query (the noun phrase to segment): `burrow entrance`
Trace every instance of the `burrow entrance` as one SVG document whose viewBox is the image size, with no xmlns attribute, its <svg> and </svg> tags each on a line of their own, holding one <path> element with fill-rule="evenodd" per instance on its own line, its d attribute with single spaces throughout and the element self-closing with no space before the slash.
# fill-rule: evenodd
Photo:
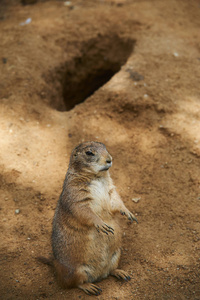
<svg viewBox="0 0 200 300">
<path fill-rule="evenodd" d="M 57 103 L 56 108 L 61 111 L 66 110 L 70 110 L 77 104 L 81 103 L 107 82 L 110 80 L 113 75 L 119 71 L 122 65 L 124 65 L 133 50 L 135 42 L 134 40 L 127 39 L 123 39 L 116 35 L 111 36 L 99 36 L 96 38 L 89 40 L 81 49 L 81 56 L 76 57 L 71 61 L 65 64 L 60 72 L 61 76 L 62 99 L 62 103 Z M 52 103 L 54 107 L 56 106 Z"/>
</svg>

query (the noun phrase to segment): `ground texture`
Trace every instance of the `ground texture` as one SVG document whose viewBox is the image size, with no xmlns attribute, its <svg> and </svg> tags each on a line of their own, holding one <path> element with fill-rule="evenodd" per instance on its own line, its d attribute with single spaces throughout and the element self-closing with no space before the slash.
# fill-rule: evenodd
<svg viewBox="0 0 200 300">
<path fill-rule="evenodd" d="M 51 252 L 50 236 L 53 216 L 67 168 L 71 151 L 81 141 L 93 140 L 105 143 L 114 160 L 111 175 L 127 207 L 137 216 L 139 224 L 129 224 L 120 216 L 123 236 L 121 267 L 132 275 L 132 280 L 125 284 L 111 277 L 97 284 L 103 291 L 97 299 L 200 299 L 200 112 L 200 1 L 173 0 L 165 1 L 122 0 L 88 1 L 75 0 L 68 4 L 61 1 L 37 1 L 31 5 L 22 5 L 20 1 L 3 0 L 1 4 L 0 13 L 0 160 L 1 242 L 0 248 L 1 260 L 1 279 L 0 294 L 2 299 L 89 299 L 81 290 L 64 290 L 59 286 L 52 270 L 35 259 L 39 255 L 49 256 Z"/>
</svg>

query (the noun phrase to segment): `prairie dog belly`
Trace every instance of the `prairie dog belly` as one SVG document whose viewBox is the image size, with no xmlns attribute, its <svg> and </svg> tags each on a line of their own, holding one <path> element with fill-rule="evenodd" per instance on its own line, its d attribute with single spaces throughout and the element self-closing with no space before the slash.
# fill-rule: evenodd
<svg viewBox="0 0 200 300">
<path fill-rule="evenodd" d="M 114 229 L 114 234 L 109 233 L 108 235 L 104 233 L 97 231 L 95 227 L 91 229 L 89 235 L 90 244 L 88 251 L 90 253 L 90 257 L 88 265 L 88 273 L 91 274 L 93 278 L 96 277 L 96 279 L 105 277 L 109 274 L 113 267 L 113 257 L 116 256 L 117 262 L 120 256 L 121 234 L 121 230 L 116 218 L 111 212 L 111 208 L 110 193 L 109 195 L 110 188 L 108 180 L 104 178 L 93 180 L 90 185 L 90 191 L 92 199 L 90 206 L 94 213 L 98 215 L 105 223 Z"/>
<path fill-rule="evenodd" d="M 113 269 L 113 265 L 116 263 L 118 266 L 118 263 L 121 251 L 120 249 L 121 243 L 121 231 L 119 226 L 113 219 L 113 222 L 109 222 L 109 225 L 115 230 L 114 235 L 110 234 L 106 235 L 105 233 L 96 231 L 96 228 L 90 231 L 89 236 L 88 235 L 90 241 L 88 245 L 90 245 L 86 252 L 86 256 L 89 258 L 87 262 L 86 267 L 88 273 L 94 281 L 98 280 L 102 278 L 106 278 Z"/>
<path fill-rule="evenodd" d="M 105 223 L 114 229 L 114 235 L 110 234 L 106 235 L 107 234 L 99 234 L 95 227 L 92 229 L 90 234 L 91 234 L 94 241 L 99 239 L 99 242 L 104 243 L 108 246 L 107 247 L 111 249 L 113 244 L 113 248 L 115 248 L 117 243 L 118 244 L 120 240 L 121 242 L 121 230 L 116 218 L 111 211 L 111 206 L 110 193 L 109 195 L 110 188 L 108 180 L 105 178 L 101 178 L 100 180 L 98 179 L 92 181 L 90 185 L 90 192 L 93 200 L 91 201 L 90 206 L 94 213 L 98 215 Z"/>
<path fill-rule="evenodd" d="M 99 178 L 101 179 L 96 179 L 91 182 L 90 185 L 90 192 L 92 199 L 90 206 L 93 211 L 105 221 L 104 218 L 105 217 L 109 214 L 111 214 L 111 205 L 109 191 L 109 184 L 108 180 L 104 178 Z"/>
</svg>

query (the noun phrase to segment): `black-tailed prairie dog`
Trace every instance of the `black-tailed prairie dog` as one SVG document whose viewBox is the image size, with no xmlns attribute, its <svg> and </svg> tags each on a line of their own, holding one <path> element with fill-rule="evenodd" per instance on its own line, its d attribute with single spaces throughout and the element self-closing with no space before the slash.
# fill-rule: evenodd
<svg viewBox="0 0 200 300">
<path fill-rule="evenodd" d="M 63 186 L 63 189 L 58 202 L 53 221 L 52 244 L 54 259 L 54 265 L 61 283 L 65 288 L 78 287 L 88 294 L 100 295 L 101 289 L 93 283 L 107 277 L 109 275 L 113 275 L 119 279 L 130 280 L 129 274 L 122 270 L 118 269 L 121 249 L 121 231 L 117 219 L 117 214 L 120 213 L 126 216 L 131 221 L 137 221 L 135 217 L 125 206 L 117 192 L 108 171 L 112 164 L 112 158 L 106 149 L 104 144 L 97 142 L 86 142 L 77 146 L 73 151 L 71 155 L 69 166 Z"/>
</svg>

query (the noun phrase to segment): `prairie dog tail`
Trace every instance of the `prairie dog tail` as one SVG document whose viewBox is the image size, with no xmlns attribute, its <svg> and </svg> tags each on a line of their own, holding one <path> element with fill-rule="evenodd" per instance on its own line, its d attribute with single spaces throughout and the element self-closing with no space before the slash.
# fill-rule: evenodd
<svg viewBox="0 0 200 300">
<path fill-rule="evenodd" d="M 76 272 L 70 268 L 69 269 L 65 266 L 60 263 L 52 257 L 48 258 L 47 258 L 43 256 L 39 256 L 38 258 L 37 256 L 37 260 L 45 264 L 55 268 L 57 274 L 57 278 L 63 288 L 75 287 L 78 286 L 79 282 L 82 283 L 87 279 L 85 278 L 82 279 L 81 273 L 80 275 Z M 84 273 L 84 277 L 86 276 Z"/>
<path fill-rule="evenodd" d="M 41 262 L 50 266 L 54 266 L 53 259 L 54 258 L 47 258 L 42 256 L 39 256 L 38 258 L 37 256 L 37 260 Z"/>
</svg>

